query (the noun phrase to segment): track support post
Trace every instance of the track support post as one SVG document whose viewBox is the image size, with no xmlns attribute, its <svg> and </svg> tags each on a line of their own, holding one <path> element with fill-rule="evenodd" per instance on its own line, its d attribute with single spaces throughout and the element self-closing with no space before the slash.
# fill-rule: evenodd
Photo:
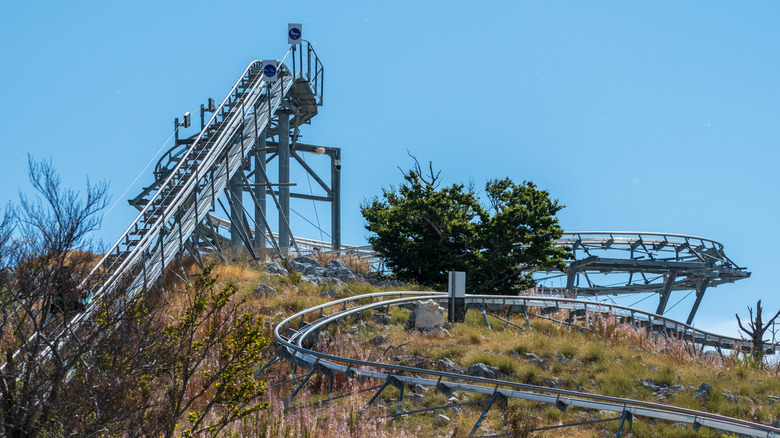
<svg viewBox="0 0 780 438">
<path fill-rule="evenodd" d="M 691 325 L 707 288 L 709 284 L 709 279 L 703 279 L 698 285 L 696 292 L 696 298 L 686 322 L 687 325 Z"/>
<path fill-rule="evenodd" d="M 448 318 L 449 322 L 464 322 L 466 310 L 465 305 L 465 293 L 466 273 L 461 271 L 449 271 L 449 281 Z"/>
</svg>

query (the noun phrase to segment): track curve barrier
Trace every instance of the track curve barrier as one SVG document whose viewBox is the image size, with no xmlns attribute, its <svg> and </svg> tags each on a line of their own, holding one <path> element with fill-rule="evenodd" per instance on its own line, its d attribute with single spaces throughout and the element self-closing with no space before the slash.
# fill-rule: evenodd
<svg viewBox="0 0 780 438">
<path fill-rule="evenodd" d="M 368 404 L 370 405 L 389 384 L 399 388 L 400 393 L 396 415 L 409 413 L 400 410 L 404 387 L 417 384 L 438 389 L 443 392 L 462 391 L 486 395 L 487 406 L 471 431 L 474 435 L 495 400 L 514 398 L 552 404 L 562 409 L 570 406 L 580 408 L 612 412 L 621 415 L 613 419 L 621 421 L 620 432 L 625 421 L 631 422 L 635 416 L 690 424 L 697 430 L 701 426 L 746 436 L 765 437 L 780 437 L 780 429 L 765 425 L 700 411 L 654 403 L 478 377 L 455 373 L 334 356 L 308 348 L 307 340 L 326 326 L 366 311 L 386 310 L 393 306 L 411 306 L 417 301 L 431 299 L 446 306 L 448 294 L 433 292 L 398 291 L 368 294 L 337 300 L 302 311 L 285 319 L 274 328 L 277 354 L 311 370 L 286 401 L 288 405 L 311 375 L 318 371 L 331 374 L 335 372 L 345 373 L 348 377 L 360 377 L 384 381 Z M 624 307 L 565 298 L 486 296 L 466 296 L 466 307 L 479 309 L 487 320 L 488 316 L 510 322 L 490 312 L 499 310 L 521 312 L 527 316 L 532 309 L 538 309 L 541 314 L 547 309 L 611 315 L 633 325 L 638 329 L 676 335 L 696 343 L 729 348 L 744 347 L 745 343 L 739 339 L 698 331 L 687 325 L 661 316 Z M 443 406 L 412 411 L 418 412 L 448 408 Z"/>
</svg>

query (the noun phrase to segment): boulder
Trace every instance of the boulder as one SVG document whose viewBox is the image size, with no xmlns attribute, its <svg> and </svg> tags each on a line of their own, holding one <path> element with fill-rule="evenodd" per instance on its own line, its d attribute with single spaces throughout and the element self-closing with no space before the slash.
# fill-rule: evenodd
<svg viewBox="0 0 780 438">
<path fill-rule="evenodd" d="M 556 389 L 558 388 L 562 388 L 563 384 L 563 382 L 560 378 L 556 377 L 554 377 L 554 378 L 546 380 L 544 384 L 548 387 Z"/>
<path fill-rule="evenodd" d="M 282 275 L 286 276 L 290 274 L 289 273 L 288 270 L 283 267 L 277 262 L 273 262 L 268 265 L 264 268 L 266 272 L 276 275 Z"/>
<path fill-rule="evenodd" d="M 449 424 L 451 420 L 450 418 L 442 414 L 439 414 L 434 418 L 433 423 L 434 427 L 441 427 L 445 426 Z"/>
<path fill-rule="evenodd" d="M 498 369 L 483 363 L 477 363 L 468 367 L 465 374 L 471 376 L 487 378 L 494 379 L 502 377 L 504 375 Z"/>
<path fill-rule="evenodd" d="M 430 336 L 444 336 L 451 337 L 451 336 L 450 332 L 446 329 L 441 327 L 433 327 L 431 328 L 426 328 L 422 330 L 423 333 Z"/>
<path fill-rule="evenodd" d="M 435 368 L 442 371 L 449 372 L 460 373 L 461 371 L 453 361 L 448 358 L 443 358 L 435 363 Z"/>
<path fill-rule="evenodd" d="M 325 270 L 318 261 L 311 257 L 305 256 L 301 256 L 289 261 L 288 264 L 288 268 L 297 272 L 303 276 L 314 276 L 312 277 L 324 276 Z"/>
<path fill-rule="evenodd" d="M 641 384 L 645 387 L 649 388 L 654 391 L 658 388 L 659 388 L 659 386 L 655 384 L 653 380 L 650 378 L 646 378 L 648 379 L 640 379 L 639 382 Z"/>
<path fill-rule="evenodd" d="M 255 287 L 254 291 L 255 293 L 262 294 L 269 296 L 276 295 L 277 291 L 272 287 L 268 285 L 264 284 L 259 284 Z"/>
<path fill-rule="evenodd" d="M 415 393 L 424 393 L 428 392 L 429 388 L 425 386 L 420 384 L 414 384 L 410 389 Z"/>
<path fill-rule="evenodd" d="M 408 330 L 412 328 L 427 332 L 437 332 L 435 329 L 443 328 L 444 324 L 444 309 L 431 299 L 426 301 L 418 301 L 415 306 L 415 310 L 411 314 L 406 326 Z"/>
<path fill-rule="evenodd" d="M 353 282 L 357 280 L 357 278 L 351 268 L 345 266 L 344 262 L 340 260 L 332 260 L 326 264 L 324 268 L 325 270 L 325 275 L 329 278 L 333 278 L 345 283 L 348 282 Z"/>
<path fill-rule="evenodd" d="M 707 383 L 702 383 L 698 389 L 694 392 L 693 396 L 700 399 L 704 399 L 706 398 L 711 394 L 713 389 L 711 385 Z"/>
</svg>

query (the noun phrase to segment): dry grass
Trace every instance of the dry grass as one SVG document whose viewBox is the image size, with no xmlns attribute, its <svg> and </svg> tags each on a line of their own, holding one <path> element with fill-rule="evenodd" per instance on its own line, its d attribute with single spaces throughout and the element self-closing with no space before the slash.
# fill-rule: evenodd
<svg viewBox="0 0 780 438">
<path fill-rule="evenodd" d="M 659 384 L 692 386 L 695 390 L 703 381 L 713 385 L 713 394 L 703 401 L 693 397 L 693 390 L 681 391 L 663 402 L 678 406 L 718 413 L 754 421 L 770 422 L 780 417 L 780 403 L 769 405 L 768 396 L 780 394 L 777 364 L 761 371 L 734 355 L 721 360 L 718 355 L 695 353 L 681 340 L 645 335 L 613 318 L 589 315 L 592 329 L 587 331 L 539 319 L 531 319 L 532 328 L 521 330 L 491 319 L 492 331 L 487 328 L 481 314 L 470 310 L 465 323 L 446 326 L 451 335 L 429 336 L 403 330 L 410 311 L 392 307 L 387 325 L 374 323 L 372 313 L 326 329 L 319 339 L 317 349 L 339 355 L 378 362 L 392 361 L 395 356 L 422 356 L 430 364 L 446 357 L 462 368 L 480 362 L 494 366 L 517 382 L 544 385 L 555 378 L 562 388 L 656 402 L 656 396 L 638 380 L 650 378 Z M 447 410 L 387 419 L 373 417 L 395 412 L 399 390 L 388 386 L 369 411 L 362 408 L 373 394 L 373 390 L 316 407 L 287 411 L 282 410 L 283 402 L 298 382 L 278 386 L 269 391 L 272 409 L 236 424 L 227 436 L 314 436 L 387 437 L 414 436 L 467 436 L 484 406 L 463 407 L 460 415 Z M 238 285 L 247 304 L 274 324 L 297 312 L 331 300 L 320 293 L 330 287 L 267 274 L 254 263 L 220 264 L 215 270 L 220 276 L 220 282 L 233 281 Z M 538 427 L 600 419 L 600 413 L 572 408 L 565 413 L 550 405 L 510 399 L 507 412 L 494 406 L 480 429 L 480 433 L 512 431 L 511 423 Z M 530 433 L 535 437 L 581 437 L 615 435 L 617 422 Z M 634 423 L 634 437 L 693 436 L 693 430 L 641 419 Z M 294 405 L 303 405 L 325 398 L 330 388 L 330 379 L 316 373 L 296 397 Z M 410 410 L 444 405 L 447 397 L 433 389 L 428 390 L 421 402 L 409 401 L 412 394 L 408 387 L 401 408 Z M 337 372 L 334 376 L 334 394 L 344 394 L 364 389 L 382 382 L 349 379 Z M 264 375 L 270 385 L 287 380 L 294 375 L 290 364 L 282 360 Z M 377 291 L 366 284 L 354 283 L 338 288 L 338 298 Z M 431 421 L 438 412 L 450 416 L 453 422 L 442 428 L 434 428 Z M 253 293 L 259 283 L 273 287 L 278 293 L 269 295 Z M 380 333 L 388 338 L 382 346 L 371 346 L 367 341 Z M 546 360 L 546 367 L 533 363 L 525 356 L 528 352 Z M 723 394 L 728 391 L 742 398 L 740 403 L 732 403 Z M 477 394 L 460 394 L 461 401 L 483 398 Z M 173 293 L 165 298 L 175 307 L 181 304 Z M 521 315 L 512 315 L 511 321 L 519 325 L 526 323 Z M 702 428 L 698 436 L 718 436 L 711 430 Z M 550 315 L 564 321 L 569 315 Z"/>
</svg>

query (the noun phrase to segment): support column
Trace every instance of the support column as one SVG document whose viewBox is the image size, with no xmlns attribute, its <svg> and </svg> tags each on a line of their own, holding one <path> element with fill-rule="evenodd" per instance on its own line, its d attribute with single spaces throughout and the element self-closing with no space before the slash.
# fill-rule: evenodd
<svg viewBox="0 0 780 438">
<path fill-rule="evenodd" d="M 265 223 L 266 207 L 266 196 L 267 182 L 261 176 L 266 174 L 265 170 L 266 162 L 266 131 L 265 129 L 259 133 L 255 143 L 254 166 L 255 170 L 254 175 L 254 194 L 257 201 L 255 205 L 255 231 L 253 244 L 257 254 L 261 260 L 265 258 L 266 241 L 264 237 L 265 231 L 260 229 L 258 224 Z"/>
<path fill-rule="evenodd" d="M 290 114 L 285 111 L 277 111 L 279 119 L 278 126 L 279 137 L 278 152 L 277 158 L 279 163 L 279 202 L 280 206 L 279 215 L 279 243 L 281 252 L 283 257 L 288 257 L 291 238 L 288 228 L 290 207 L 290 143 L 289 128 Z"/>
<path fill-rule="evenodd" d="M 230 220 L 231 224 L 230 231 L 231 251 L 235 253 L 239 252 L 244 243 L 241 236 L 239 228 L 243 223 L 243 213 L 241 209 L 243 193 L 243 181 L 241 173 L 244 168 L 239 168 L 229 181 L 229 190 L 231 198 L 230 207 Z"/>
<path fill-rule="evenodd" d="M 699 306 L 710 281 L 709 278 L 705 278 L 698 285 L 696 292 L 696 299 L 686 322 L 687 325 L 690 325 L 692 323 Z"/>
<path fill-rule="evenodd" d="M 331 157 L 331 188 L 333 195 L 331 202 L 331 231 L 332 249 L 337 250 L 341 248 L 341 233 L 340 202 L 341 165 L 340 150 L 337 149 Z"/>
<path fill-rule="evenodd" d="M 571 298 L 576 298 L 577 296 L 576 292 L 574 291 L 575 287 L 575 282 L 577 274 L 576 268 L 570 265 L 567 270 L 567 284 L 565 294 L 564 296 Z"/>
<path fill-rule="evenodd" d="M 655 313 L 659 315 L 663 315 L 671 292 L 676 278 L 676 272 L 671 272 L 664 286 L 663 292 L 661 293 L 659 305 Z"/>
</svg>

